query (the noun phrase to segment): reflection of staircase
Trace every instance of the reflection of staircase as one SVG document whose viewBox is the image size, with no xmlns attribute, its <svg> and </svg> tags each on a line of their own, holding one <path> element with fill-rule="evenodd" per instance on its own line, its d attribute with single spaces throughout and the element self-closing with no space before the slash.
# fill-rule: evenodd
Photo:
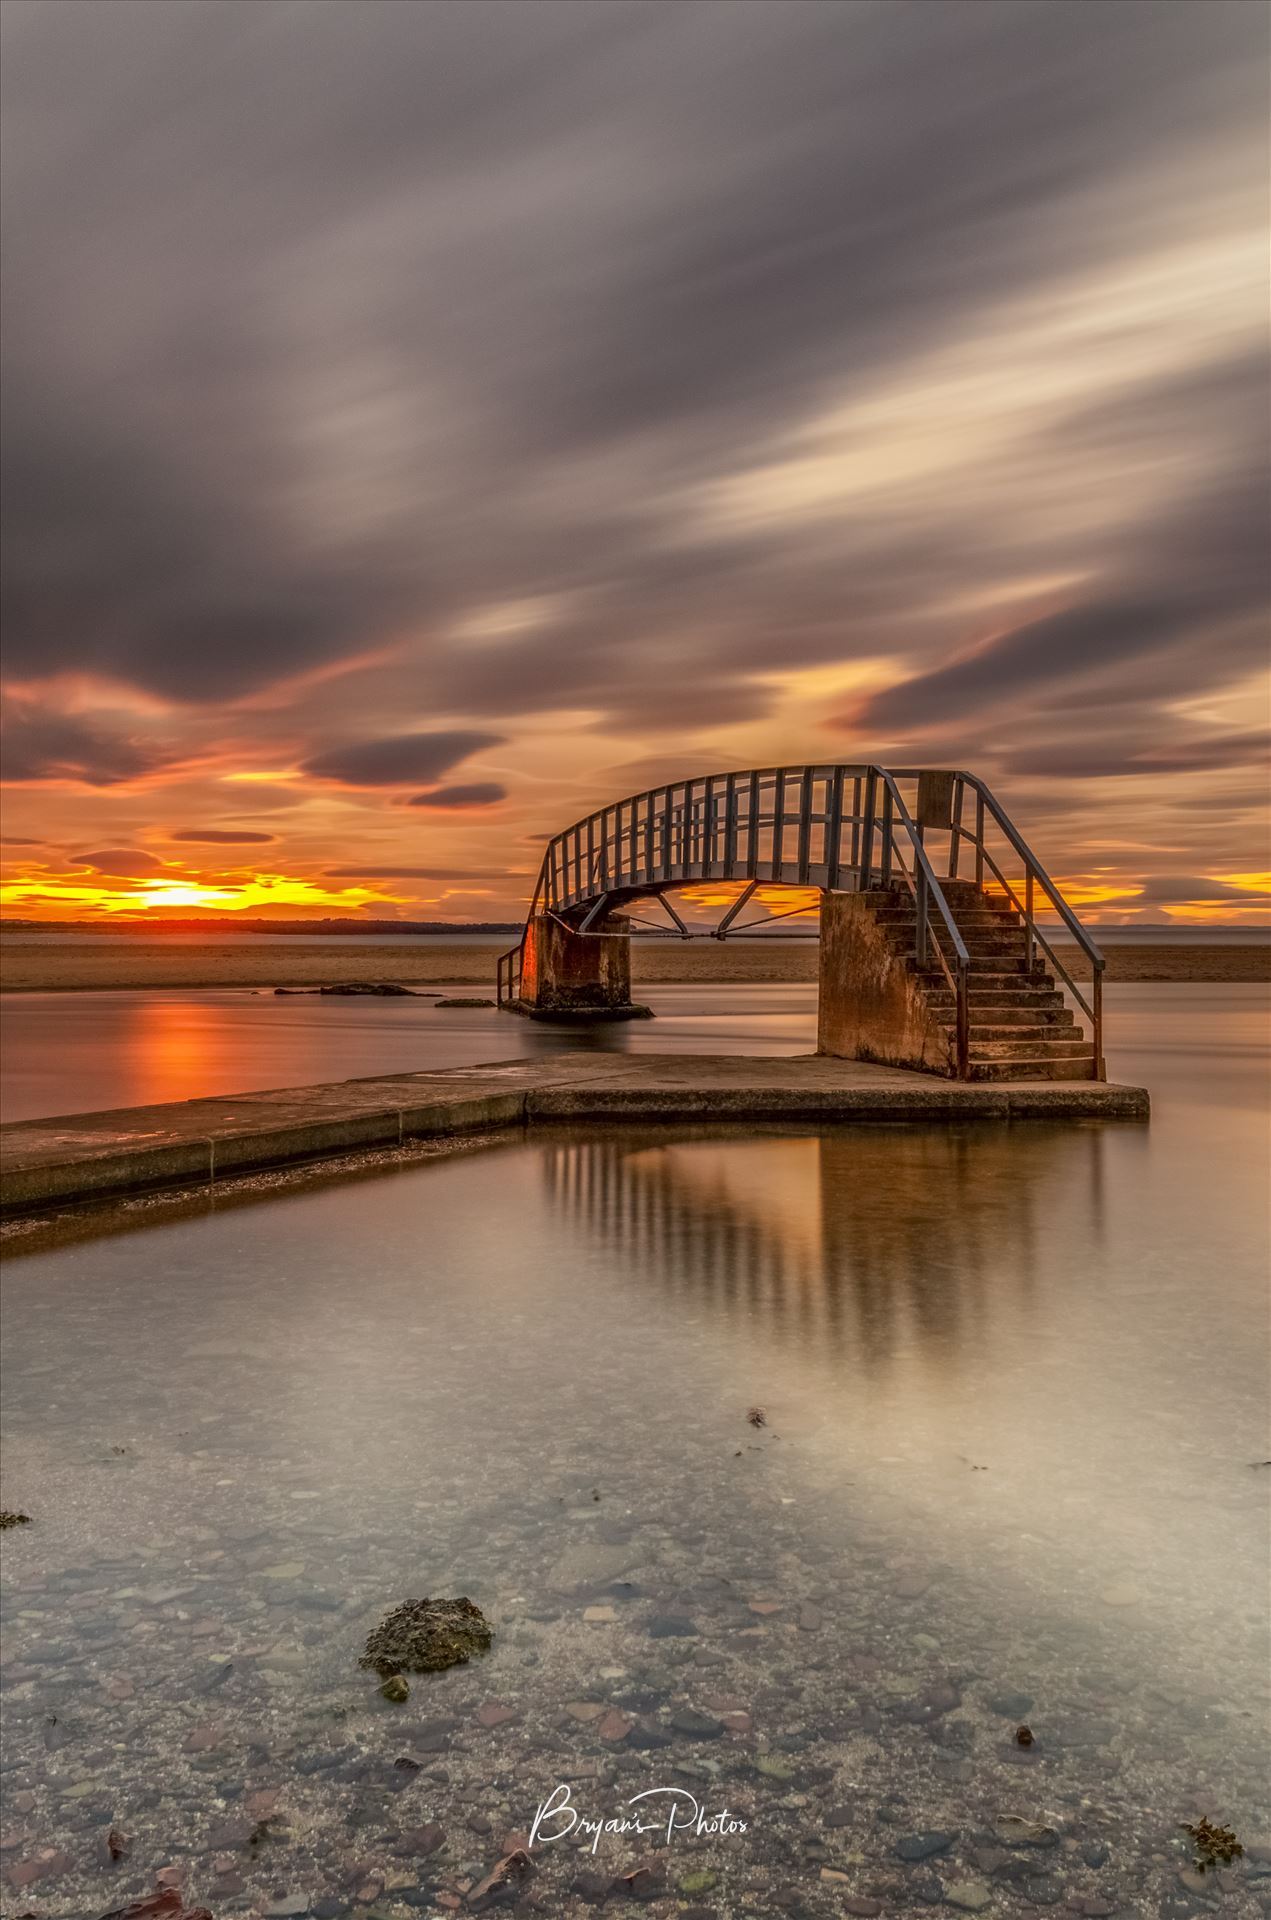
<svg viewBox="0 0 1271 1920">
<path fill-rule="evenodd" d="M 940 884 L 969 956 L 969 1077 L 975 1081 L 1078 1080 L 1095 1078 L 1094 1050 L 1034 947 L 1031 953 L 1021 914 L 1010 905 L 1002 892 L 983 891 L 969 880 L 944 879 Z M 908 891 L 875 889 L 865 896 L 877 923 L 896 953 L 913 956 L 917 907 Z M 954 1046 L 956 1020 L 954 996 L 941 969 L 934 967 L 918 974 L 928 1006 Z M 933 922 L 932 939 L 940 940 L 944 930 Z"/>
</svg>

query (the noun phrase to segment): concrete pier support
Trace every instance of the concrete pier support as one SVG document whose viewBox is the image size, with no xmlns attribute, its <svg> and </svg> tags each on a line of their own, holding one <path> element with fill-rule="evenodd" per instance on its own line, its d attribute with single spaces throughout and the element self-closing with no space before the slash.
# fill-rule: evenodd
<svg viewBox="0 0 1271 1920">
<path fill-rule="evenodd" d="M 553 914 L 533 916 L 527 927 L 521 972 L 520 1011 L 541 1018 L 583 1016 L 628 1018 L 647 1014 L 648 1010 L 631 1002 L 630 936 L 626 920 L 619 916 L 609 915 L 597 930 L 582 934 Z"/>
<path fill-rule="evenodd" d="M 951 1032 L 937 1021 L 919 979 L 911 972 L 905 959 L 893 950 L 877 920 L 869 895 L 824 891 L 821 905 L 817 1052 L 825 1056 L 870 1061 L 952 1075 L 957 1068 Z"/>
</svg>

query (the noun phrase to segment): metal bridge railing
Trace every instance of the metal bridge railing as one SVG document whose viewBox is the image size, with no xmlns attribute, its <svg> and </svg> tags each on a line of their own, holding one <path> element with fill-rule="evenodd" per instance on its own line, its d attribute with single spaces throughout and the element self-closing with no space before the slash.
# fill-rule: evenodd
<svg viewBox="0 0 1271 1920">
<path fill-rule="evenodd" d="M 957 1014 L 958 1072 L 966 1071 L 969 1018 L 969 957 L 941 882 L 958 881 L 971 865 L 977 886 L 997 890 L 1022 919 L 1029 970 L 1041 951 L 1091 1024 L 1097 1077 L 1103 1078 L 1102 954 L 985 783 L 963 770 L 889 770 L 877 765 L 811 764 L 715 774 L 659 787 L 604 807 L 555 836 L 546 849 L 528 914 L 559 914 L 581 933 L 628 900 L 700 882 L 741 881 L 744 890 L 713 931 L 724 939 L 756 887 L 782 886 L 838 891 L 904 888 L 915 901 L 914 960 L 919 969 L 941 971 L 953 993 Z M 1092 983 L 1088 999 L 1056 952 L 1037 917 L 1053 913 L 1091 965 Z M 507 1005 L 518 996 L 524 938 L 498 961 L 499 1004 Z M 692 936 L 667 903 L 682 936 Z"/>
</svg>

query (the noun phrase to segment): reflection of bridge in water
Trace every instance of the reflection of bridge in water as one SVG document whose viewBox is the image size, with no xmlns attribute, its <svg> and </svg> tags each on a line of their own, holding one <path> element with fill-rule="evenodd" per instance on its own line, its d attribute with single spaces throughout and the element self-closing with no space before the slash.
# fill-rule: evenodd
<svg viewBox="0 0 1271 1920">
<path fill-rule="evenodd" d="M 1087 1245 L 1101 1237 L 1103 1135 L 1096 1129 L 1075 1133 L 1040 1127 L 846 1129 L 810 1137 L 771 1134 L 736 1140 L 696 1134 L 640 1143 L 612 1135 L 544 1148 L 545 1184 L 557 1213 L 683 1303 L 754 1323 L 782 1342 L 882 1360 L 903 1334 L 935 1353 L 976 1338 L 1005 1279 L 1017 1300 L 1032 1296 L 1039 1243 L 1058 1217 Z"/>
</svg>

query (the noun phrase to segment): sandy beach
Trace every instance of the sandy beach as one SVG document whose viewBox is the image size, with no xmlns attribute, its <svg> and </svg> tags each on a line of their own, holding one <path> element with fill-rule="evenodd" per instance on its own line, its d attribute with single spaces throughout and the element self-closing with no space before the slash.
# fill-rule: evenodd
<svg viewBox="0 0 1271 1920">
<path fill-rule="evenodd" d="M 320 986 L 345 982 L 388 982 L 419 987 L 458 985 L 493 989 L 499 946 L 479 943 L 377 942 L 350 944 L 293 938 L 256 945 L 223 938 L 200 945 L 129 938 L 78 944 L 25 942 L 5 948 L 0 983 L 3 992 L 178 988 L 256 988 Z M 633 949 L 633 979 L 642 984 L 773 984 L 809 981 L 816 978 L 818 947 L 813 941 L 715 942 L 641 941 Z M 1119 945 L 1107 944 L 1108 980 L 1141 983 L 1249 983 L 1271 980 L 1271 945 Z"/>
</svg>

